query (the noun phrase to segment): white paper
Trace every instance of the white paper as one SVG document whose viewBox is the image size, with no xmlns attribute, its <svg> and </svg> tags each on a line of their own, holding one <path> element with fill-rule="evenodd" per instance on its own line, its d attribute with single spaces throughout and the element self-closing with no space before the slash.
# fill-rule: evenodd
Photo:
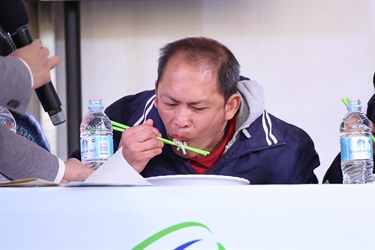
<svg viewBox="0 0 375 250">
<path fill-rule="evenodd" d="M 122 154 L 122 147 L 117 150 L 117 152 L 111 157 L 93 173 L 83 182 L 87 185 L 93 184 L 94 185 L 98 184 L 105 185 L 153 185 L 149 182 L 133 169 L 124 158 Z"/>
<path fill-rule="evenodd" d="M 32 178 L 28 178 L 24 179 L 20 179 L 12 181 L 0 183 L 0 187 L 4 186 L 5 187 L 34 187 L 53 186 L 62 186 L 62 184 L 55 183 L 50 181 L 42 180 L 44 179 Z"/>
</svg>

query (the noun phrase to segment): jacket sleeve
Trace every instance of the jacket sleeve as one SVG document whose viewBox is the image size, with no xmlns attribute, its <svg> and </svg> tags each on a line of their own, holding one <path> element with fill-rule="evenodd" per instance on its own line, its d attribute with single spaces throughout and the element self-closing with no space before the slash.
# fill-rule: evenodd
<svg viewBox="0 0 375 250">
<path fill-rule="evenodd" d="M 0 157 L 1 161 L 0 166 L 0 173 L 11 179 L 38 178 L 50 181 L 54 181 L 59 169 L 59 165 L 58 158 L 32 142 L 8 129 L 4 124 L 0 124 Z"/>
<path fill-rule="evenodd" d="M 294 137 L 293 142 L 287 145 L 294 153 L 296 159 L 294 167 L 289 178 L 289 183 L 294 184 L 300 184 L 319 183 L 314 171 L 320 165 L 320 161 L 319 156 L 315 149 L 314 143 L 310 137 L 306 132 L 300 129 L 294 131 Z"/>
<path fill-rule="evenodd" d="M 0 105 L 14 111 L 18 113 L 25 114 L 26 110 L 31 98 L 32 90 L 32 83 L 31 74 L 29 70 L 24 63 L 18 58 L 9 56 L 5 57 L 0 56 Z"/>
</svg>

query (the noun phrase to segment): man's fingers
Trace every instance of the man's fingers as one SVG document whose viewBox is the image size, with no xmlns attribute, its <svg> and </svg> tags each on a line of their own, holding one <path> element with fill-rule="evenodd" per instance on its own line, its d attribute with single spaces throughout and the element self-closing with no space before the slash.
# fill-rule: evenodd
<svg viewBox="0 0 375 250">
<path fill-rule="evenodd" d="M 33 46 L 41 48 L 43 47 L 43 43 L 40 41 L 42 40 L 36 39 L 35 38 L 31 44 Z"/>
<path fill-rule="evenodd" d="M 59 63 L 60 62 L 60 58 L 57 56 L 53 56 L 49 58 L 49 63 L 50 69 L 52 69 L 56 67 Z"/>
</svg>

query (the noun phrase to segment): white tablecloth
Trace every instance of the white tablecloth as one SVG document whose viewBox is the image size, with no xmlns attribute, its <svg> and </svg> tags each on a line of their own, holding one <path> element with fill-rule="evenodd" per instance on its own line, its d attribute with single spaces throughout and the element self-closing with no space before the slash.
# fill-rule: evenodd
<svg viewBox="0 0 375 250">
<path fill-rule="evenodd" d="M 248 186 L 152 186 L 104 187 L 48 187 L 18 188 L 14 187 L 0 188 L 0 249 L 50 249 L 88 249 L 92 250 L 131 249 L 262 249 L 344 249 L 369 250 L 375 249 L 375 185 L 250 185 Z"/>
</svg>

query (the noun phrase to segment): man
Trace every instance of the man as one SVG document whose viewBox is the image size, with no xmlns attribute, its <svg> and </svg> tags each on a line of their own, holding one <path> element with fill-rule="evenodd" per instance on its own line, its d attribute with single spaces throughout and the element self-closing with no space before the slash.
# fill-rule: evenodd
<svg viewBox="0 0 375 250">
<path fill-rule="evenodd" d="M 75 159 L 70 159 L 64 162 L 41 147 L 29 141 L 23 137 L 12 132 L 4 124 L 0 123 L 0 173 L 11 180 L 26 178 L 38 178 L 64 184 L 73 181 L 84 181 L 93 171 Z M 48 57 L 49 49 L 45 48 L 40 40 L 36 39 L 29 45 L 15 51 L 7 57 L 0 57 L 0 105 L 7 108 L 24 114 L 31 97 L 31 92 L 32 88 L 37 88 L 50 81 L 50 70 L 58 65 L 59 61 L 58 57 Z"/>
<path fill-rule="evenodd" d="M 106 112 L 110 119 L 132 127 L 122 133 L 115 131 L 114 136 L 115 149 L 122 146 L 122 153 L 127 162 L 144 177 L 181 174 L 210 174 L 242 177 L 248 179 L 251 184 L 275 184 L 318 183 L 313 171 L 320 163 L 313 142 L 306 132 L 271 115 L 264 108 L 263 89 L 256 82 L 244 77 L 240 77 L 240 65 L 230 50 L 215 40 L 201 37 L 191 37 L 172 42 L 162 48 L 158 68 L 158 77 L 155 84 L 155 90 L 142 92 L 131 96 L 125 96 L 108 107 Z M 159 136 L 185 143 L 189 146 L 209 151 L 211 155 L 205 156 L 186 150 L 186 154 L 177 147 L 166 145 L 155 137 Z"/>
</svg>

